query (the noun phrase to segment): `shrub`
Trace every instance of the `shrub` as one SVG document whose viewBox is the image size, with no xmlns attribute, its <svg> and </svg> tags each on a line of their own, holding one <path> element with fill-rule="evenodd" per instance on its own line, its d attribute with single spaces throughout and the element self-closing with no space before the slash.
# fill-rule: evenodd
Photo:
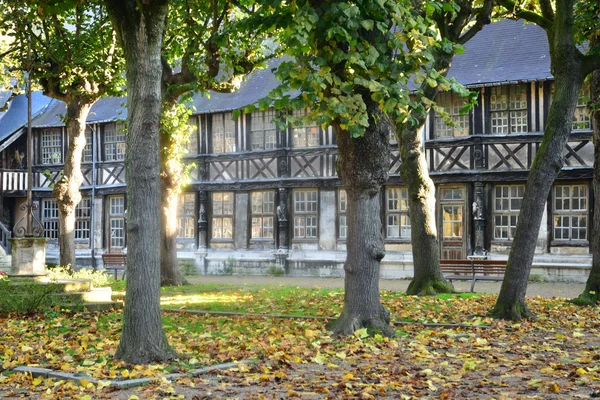
<svg viewBox="0 0 600 400">
<path fill-rule="evenodd" d="M 280 267 L 275 264 L 272 263 L 268 265 L 267 274 L 274 277 L 280 277 L 285 275 L 285 270 L 281 267 Z"/>
<path fill-rule="evenodd" d="M 0 297 L 0 314 L 4 314 L 17 313 L 22 314 L 48 310 L 59 303 L 54 294 L 59 291 L 60 286 L 56 284 L 44 284 L 30 280 L 21 280 L 14 282 L 9 279 L 0 279 L 0 293 L 3 293 Z"/>
<path fill-rule="evenodd" d="M 58 266 L 48 270 L 48 278 L 53 281 L 68 279 L 88 280 L 92 281 L 92 285 L 95 287 L 107 287 L 111 285 L 112 277 L 104 271 L 95 271 L 91 269 L 82 269 L 78 271 L 75 271 L 69 266 L 64 267 Z"/>
</svg>

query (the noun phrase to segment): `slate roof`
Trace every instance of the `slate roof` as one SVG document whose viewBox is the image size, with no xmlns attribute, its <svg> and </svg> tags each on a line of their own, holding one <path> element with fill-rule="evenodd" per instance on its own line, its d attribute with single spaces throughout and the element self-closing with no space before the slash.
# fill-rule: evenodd
<svg viewBox="0 0 600 400">
<path fill-rule="evenodd" d="M 543 29 L 533 24 L 527 24 L 522 21 L 502 20 L 486 26 L 466 44 L 464 54 L 455 56 L 449 75 L 464 85 L 475 86 L 521 81 L 531 81 L 552 79 L 548 41 Z"/>
<path fill-rule="evenodd" d="M 532 81 L 552 79 L 548 46 L 545 32 L 536 25 L 526 24 L 522 21 L 502 20 L 487 26 L 465 45 L 465 53 L 456 56 L 448 75 L 455 78 L 462 84 L 473 87 L 522 81 Z M 271 70 L 283 61 L 279 59 L 270 61 L 268 67 L 251 73 L 235 93 L 224 93 L 210 92 L 204 95 L 198 94 L 193 97 L 191 105 L 195 108 L 194 114 L 229 111 L 237 109 L 256 102 L 267 94 L 279 84 Z M 33 126 L 39 127 L 63 126 L 61 116 L 65 111 L 65 104 L 59 101 L 51 100 L 40 93 L 35 93 L 34 116 L 42 107 L 48 108 L 33 119 Z M 93 106 L 88 119 L 89 123 L 122 120 L 127 118 L 126 98 L 102 98 Z M 24 96 L 18 96 L 13 101 L 9 110 L 0 121 L 0 142 L 8 136 L 26 124 L 26 102 Z"/>
<path fill-rule="evenodd" d="M 27 122 L 27 98 L 25 94 L 22 94 L 13 98 L 7 111 L 0 121 L 0 141 L 3 141 L 20 129 L 26 126 Z M 34 117 L 44 111 L 51 103 L 56 101 L 45 96 L 40 92 L 32 92 L 32 116 Z"/>
</svg>

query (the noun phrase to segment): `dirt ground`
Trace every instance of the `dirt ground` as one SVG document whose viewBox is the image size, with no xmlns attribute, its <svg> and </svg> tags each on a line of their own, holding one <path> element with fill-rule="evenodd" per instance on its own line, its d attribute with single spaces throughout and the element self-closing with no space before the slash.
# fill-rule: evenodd
<svg viewBox="0 0 600 400">
<path fill-rule="evenodd" d="M 190 282 L 195 284 L 199 283 L 245 285 L 252 285 L 263 284 L 308 287 L 337 288 L 343 288 L 344 282 L 342 278 L 285 277 L 255 276 L 192 276 L 187 278 Z M 530 282 L 527 291 L 527 296 L 537 297 L 538 296 L 548 298 L 556 297 L 571 298 L 577 297 L 583 290 L 586 285 L 577 283 L 548 283 Z M 380 279 L 380 289 L 395 291 L 406 291 L 411 280 L 397 279 Z M 498 293 L 501 286 L 501 282 L 477 282 L 475 286 L 475 292 L 484 293 Z M 455 290 L 466 292 L 470 290 L 471 282 L 459 281 L 454 283 Z"/>
</svg>

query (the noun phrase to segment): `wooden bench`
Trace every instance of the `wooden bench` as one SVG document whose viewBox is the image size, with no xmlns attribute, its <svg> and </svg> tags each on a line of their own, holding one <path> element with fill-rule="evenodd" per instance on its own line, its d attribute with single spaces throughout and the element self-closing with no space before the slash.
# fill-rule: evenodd
<svg viewBox="0 0 600 400">
<path fill-rule="evenodd" d="M 115 280 L 118 280 L 118 272 L 122 270 L 122 279 L 125 279 L 127 264 L 127 255 L 122 253 L 116 254 L 103 254 L 102 257 L 105 270 L 109 271 L 113 271 Z"/>
<path fill-rule="evenodd" d="M 446 279 L 451 280 L 468 280 L 472 282 L 470 291 L 473 292 L 476 281 L 503 281 L 507 262 L 506 260 L 440 260 L 440 268 Z"/>
</svg>

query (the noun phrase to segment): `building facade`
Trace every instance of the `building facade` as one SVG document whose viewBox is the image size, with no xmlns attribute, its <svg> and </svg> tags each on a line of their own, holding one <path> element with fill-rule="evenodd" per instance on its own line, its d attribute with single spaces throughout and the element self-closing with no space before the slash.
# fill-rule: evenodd
<svg viewBox="0 0 600 400">
<path fill-rule="evenodd" d="M 234 119 L 233 111 L 258 100 L 278 84 L 270 69 L 253 72 L 236 93 L 194 97 L 191 125 L 195 128 L 184 160 L 194 164 L 189 185 L 179 199 L 179 255 L 184 265 L 201 274 L 235 273 L 263 274 L 274 268 L 283 268 L 288 275 L 342 276 L 346 242 L 346 195 L 335 168 L 338 147 L 332 130 L 313 125 L 280 129 L 273 121 L 275 110 L 253 112 Z M 452 93 L 441 93 L 437 100 L 454 124 L 450 124 L 432 111 L 423 133 L 430 174 L 436 185 L 436 213 L 442 258 L 461 259 L 473 254 L 486 254 L 493 258 L 506 258 L 514 235 L 528 172 L 542 139 L 553 87 L 545 32 L 535 26 L 513 21 L 501 21 L 484 28 L 465 48 L 465 53 L 457 56 L 449 74 L 477 93 L 478 104 L 467 114 L 459 113 L 465 101 Z M 89 117 L 83 166 L 85 181 L 82 188 L 83 200 L 77 209 L 76 240 L 81 263 L 101 266 L 101 254 L 127 249 L 126 220 L 127 203 L 124 160 L 126 143 L 124 99 L 102 99 L 94 107 Z M 563 169 L 548 196 L 544 223 L 539 232 L 533 273 L 555 280 L 585 280 L 591 263 L 590 248 L 593 194 L 592 185 L 593 146 L 590 116 L 585 104 L 585 87 L 576 111 Z M 64 114 L 64 104 L 37 95 L 34 122 L 34 194 L 49 243 L 48 261 L 58 260 L 58 209 L 51 193 L 53 184 L 59 177 L 68 140 L 60 115 Z M 399 176 L 400 160 L 397 145 L 391 134 L 390 178 L 380 192 L 382 223 L 387 253 L 382 263 L 382 276 L 391 278 L 412 277 L 411 230 L 406 186 Z M 25 146 L 22 99 L 16 98 L 0 123 L 0 147 L 3 161 L 0 188 L 3 209 L 0 242 L 5 249 L 12 225 L 18 220 L 26 183 L 24 151 Z"/>
</svg>

